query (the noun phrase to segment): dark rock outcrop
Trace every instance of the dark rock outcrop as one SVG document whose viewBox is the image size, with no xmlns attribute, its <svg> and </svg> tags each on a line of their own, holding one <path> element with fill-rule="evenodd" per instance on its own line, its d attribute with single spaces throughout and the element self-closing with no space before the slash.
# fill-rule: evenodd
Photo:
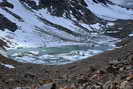
<svg viewBox="0 0 133 89">
<path fill-rule="evenodd" d="M 1 48 L 5 50 L 6 50 L 5 47 L 9 47 L 6 42 L 1 39 L 0 40 L 0 48 Z"/>
<path fill-rule="evenodd" d="M 112 2 L 108 0 L 92 0 L 96 3 L 104 3 L 102 4 L 107 5 L 107 3 L 111 3 L 112 5 Z"/>
<path fill-rule="evenodd" d="M 59 17 L 64 17 L 70 19 L 74 20 L 73 19 L 73 17 L 77 19 L 77 21 L 80 21 L 88 24 L 92 24 L 96 23 L 97 19 L 98 20 L 96 16 L 89 10 L 87 9 L 87 5 L 84 0 L 39 0 L 39 5 L 36 5 L 36 2 L 35 2 L 31 0 L 20 0 L 20 1 L 25 3 L 33 9 L 37 10 L 43 8 L 47 8 L 48 11 L 51 15 Z"/>
<path fill-rule="evenodd" d="M 14 8 L 13 4 L 10 3 L 6 1 L 2 1 L 4 2 L 0 2 L 0 7 L 3 7 Z"/>
<path fill-rule="evenodd" d="M 5 15 L 0 14 L 0 30 L 8 29 L 13 32 L 15 32 L 17 28 L 17 25 L 5 17 L 3 16 Z"/>
</svg>

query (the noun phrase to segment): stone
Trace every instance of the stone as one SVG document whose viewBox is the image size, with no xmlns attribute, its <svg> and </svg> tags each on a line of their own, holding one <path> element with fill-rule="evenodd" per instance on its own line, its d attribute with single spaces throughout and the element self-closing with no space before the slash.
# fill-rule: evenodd
<svg viewBox="0 0 133 89">
<path fill-rule="evenodd" d="M 127 81 L 123 81 L 120 85 L 120 89 L 133 89 L 133 86 Z"/>
<path fill-rule="evenodd" d="M 50 84 L 45 84 L 39 87 L 38 89 L 51 89 L 53 85 L 53 83 L 48 83 Z"/>
</svg>

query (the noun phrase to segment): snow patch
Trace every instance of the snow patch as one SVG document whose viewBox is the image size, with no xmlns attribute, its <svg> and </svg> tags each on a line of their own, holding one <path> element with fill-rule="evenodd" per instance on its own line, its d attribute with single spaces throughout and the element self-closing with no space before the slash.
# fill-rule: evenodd
<svg viewBox="0 0 133 89">
<path fill-rule="evenodd" d="M 13 65 L 0 63 L 0 64 L 4 66 L 12 69 L 15 68 Z"/>
</svg>

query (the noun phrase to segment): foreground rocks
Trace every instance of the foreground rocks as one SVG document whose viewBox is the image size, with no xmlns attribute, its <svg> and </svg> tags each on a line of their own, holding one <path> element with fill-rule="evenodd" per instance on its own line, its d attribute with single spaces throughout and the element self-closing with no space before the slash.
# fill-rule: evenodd
<svg viewBox="0 0 133 89">
<path fill-rule="evenodd" d="M 51 66 L 47 65 L 30 64 L 26 63 L 20 63 L 7 58 L 1 55 L 0 56 L 0 88 L 3 89 L 133 89 L 133 49 L 132 44 L 133 46 L 133 41 L 131 38 L 130 41 L 125 40 L 127 41 L 125 42 L 122 48 L 118 48 L 111 51 L 106 52 L 81 61 L 78 61 L 74 63 L 63 65 L 58 66 L 54 65 Z M 11 65 L 15 67 L 13 68 L 6 65 Z"/>
</svg>

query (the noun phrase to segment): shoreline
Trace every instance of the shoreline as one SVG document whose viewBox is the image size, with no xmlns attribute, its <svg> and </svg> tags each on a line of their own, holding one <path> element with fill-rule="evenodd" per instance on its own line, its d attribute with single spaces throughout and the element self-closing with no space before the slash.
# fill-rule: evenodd
<svg viewBox="0 0 133 89">
<path fill-rule="evenodd" d="M 93 73 L 90 75 L 95 75 L 96 71 L 102 70 L 103 71 L 108 75 L 101 83 L 106 83 L 109 79 L 110 81 L 109 75 L 114 76 L 113 75 L 112 73 L 108 73 L 106 70 L 109 66 L 111 64 L 109 63 L 114 61 L 114 63 L 113 65 L 118 62 L 118 64 L 122 62 L 129 61 L 131 62 L 129 62 L 132 68 L 133 62 L 132 63 L 133 53 L 133 49 L 132 47 L 133 43 L 133 39 L 130 39 L 130 41 L 125 41 L 126 43 L 122 42 L 123 47 L 108 51 L 89 58 L 83 60 L 77 61 L 73 63 L 62 65 L 46 65 L 38 64 L 24 63 L 20 63 L 2 56 L 1 54 L 0 59 L 1 63 L 13 65 L 16 68 L 9 68 L 3 65 L 0 65 L 1 66 L 0 77 L 1 75 L 0 85 L 7 87 L 7 89 L 11 87 L 13 87 L 13 89 L 16 87 L 23 86 L 30 86 L 35 84 L 39 84 L 39 81 L 44 81 L 45 79 L 44 86 L 46 83 L 46 81 L 53 80 L 57 80 L 56 82 L 68 80 L 72 81 L 76 79 L 75 78 L 80 78 L 81 76 L 85 76 L 88 74 Z M 127 76 L 127 72 L 129 71 L 124 72 L 126 73 L 125 76 Z M 127 68 L 127 64 L 122 66 L 126 66 Z M 120 74 L 117 75 L 121 76 Z M 112 77 L 112 78 L 116 79 L 113 77 Z M 78 81 L 77 79 L 75 80 Z M 64 84 L 63 81 L 62 83 Z M 131 68 L 130 70 L 132 70 Z M 98 81 L 97 79 L 96 81 Z"/>
</svg>

